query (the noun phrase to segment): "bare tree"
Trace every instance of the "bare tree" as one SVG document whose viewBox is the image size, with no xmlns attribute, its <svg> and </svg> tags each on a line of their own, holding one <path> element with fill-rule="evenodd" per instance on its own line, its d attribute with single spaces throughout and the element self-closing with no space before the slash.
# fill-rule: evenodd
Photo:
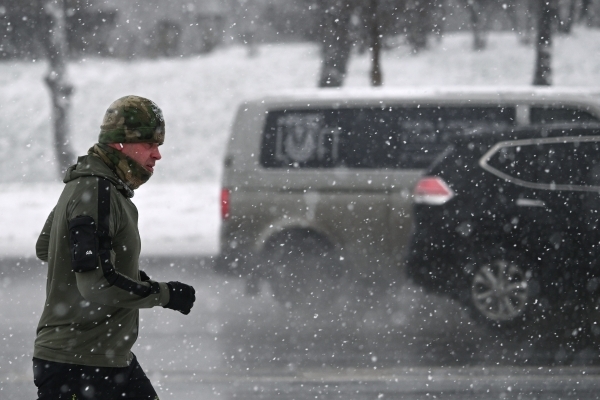
<svg viewBox="0 0 600 400">
<path fill-rule="evenodd" d="M 558 0 L 555 5 L 556 6 L 556 10 L 558 26 L 558 32 L 565 34 L 570 34 L 572 30 L 573 26 L 577 19 L 577 16 L 579 0 Z"/>
<path fill-rule="evenodd" d="M 537 30 L 536 25 L 538 19 L 539 9 L 539 0 L 523 0 L 519 1 L 515 0 L 511 0 L 506 3 L 505 10 L 514 31 L 516 32 L 520 42 L 525 45 L 533 44 L 535 31 Z"/>
<path fill-rule="evenodd" d="M 551 67 L 552 55 L 552 23 L 556 13 L 554 4 L 555 0 L 540 0 L 540 10 L 538 22 L 538 33 L 536 47 L 536 60 L 533 85 L 544 86 L 550 86 L 552 82 L 552 71 Z"/>
<path fill-rule="evenodd" d="M 466 0 L 466 7 L 469 12 L 471 25 L 473 32 L 473 49 L 477 51 L 485 49 L 487 44 L 487 33 L 488 11 L 486 8 L 486 0 Z"/>
<path fill-rule="evenodd" d="M 376 87 L 382 85 L 382 74 L 380 62 L 381 44 L 381 31 L 380 20 L 378 17 L 378 0 L 367 0 L 367 6 L 366 11 L 364 14 L 365 24 L 368 28 L 370 46 L 371 50 L 371 71 L 370 75 L 371 81 L 371 85 Z"/>
<path fill-rule="evenodd" d="M 536 29 L 536 25 L 538 21 L 540 0 L 506 0 L 499 2 L 492 0 L 461 0 L 469 14 L 471 25 L 473 32 L 473 49 L 477 51 L 486 49 L 487 44 L 488 32 L 490 28 L 490 23 L 494 17 L 502 13 L 506 14 L 514 30 L 520 38 L 521 42 L 528 45 L 533 39 L 533 33 Z M 579 1 L 577 0 L 563 0 L 566 1 Z"/>
<path fill-rule="evenodd" d="M 443 22 L 441 14 L 444 12 L 443 7 L 443 1 L 439 0 L 408 0 L 404 2 L 404 15 L 406 30 L 406 39 L 415 54 L 427 48 L 429 34 L 437 32 L 439 39 L 441 36 L 441 25 Z M 434 18 L 439 18 L 438 25 L 434 22 Z"/>
<path fill-rule="evenodd" d="M 578 22 L 582 22 L 588 24 L 590 23 L 594 13 L 592 11 L 593 4 L 593 0 L 581 0 L 581 10 L 578 18 Z"/>
<path fill-rule="evenodd" d="M 43 2 L 43 8 L 49 22 L 49 35 L 43 41 L 47 50 L 47 56 L 49 64 L 49 68 L 45 81 L 49 88 L 51 97 L 54 134 L 54 144 L 58 166 L 58 171 L 61 176 L 70 165 L 74 163 L 75 158 L 70 141 L 69 117 L 70 105 L 70 98 L 74 89 L 68 78 L 67 64 L 68 60 L 68 50 L 67 31 L 64 0 L 48 0 Z"/>
<path fill-rule="evenodd" d="M 319 83 L 319 87 L 337 87 L 342 86 L 345 79 L 349 59 L 354 42 L 360 42 L 359 51 L 369 49 L 371 54 L 370 84 L 375 87 L 383 85 L 383 74 L 381 64 L 381 53 L 384 47 L 384 35 L 395 32 L 400 19 L 404 19 L 409 31 L 407 35 L 411 44 L 415 50 L 426 48 L 428 34 L 435 31 L 441 32 L 441 27 L 434 22 L 434 14 L 443 12 L 442 0 L 416 0 L 407 5 L 405 1 L 393 0 L 324 0 L 319 3 L 322 21 L 320 35 L 322 42 L 322 65 Z"/>
<path fill-rule="evenodd" d="M 321 27 L 322 49 L 322 65 L 319 83 L 319 87 L 337 87 L 342 86 L 346 75 L 348 62 L 350 58 L 352 46 L 351 19 L 356 13 L 360 13 L 359 21 L 362 25 L 359 30 L 364 32 L 371 52 L 371 65 L 370 78 L 372 86 L 382 86 L 382 75 L 380 61 L 380 57 L 382 46 L 382 27 L 378 12 L 378 6 L 379 0 L 331 0 L 324 2 Z"/>
<path fill-rule="evenodd" d="M 350 56 L 351 51 L 350 28 L 350 21 L 354 7 L 353 0 L 331 0 L 322 2 L 322 21 L 321 25 L 322 53 L 322 61 L 320 77 L 318 87 L 339 87 L 343 85 L 347 70 L 347 66 Z"/>
</svg>

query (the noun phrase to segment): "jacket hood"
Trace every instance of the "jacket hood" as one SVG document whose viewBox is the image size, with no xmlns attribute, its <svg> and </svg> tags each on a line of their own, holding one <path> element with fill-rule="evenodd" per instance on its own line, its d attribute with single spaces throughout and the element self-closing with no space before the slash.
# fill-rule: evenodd
<svg viewBox="0 0 600 400">
<path fill-rule="evenodd" d="M 78 156 L 77 163 L 69 167 L 66 172 L 63 181 L 65 184 L 76 179 L 83 177 L 88 177 L 92 176 L 97 177 L 101 177 L 107 179 L 124 195 L 129 198 L 133 196 L 133 191 L 125 185 L 111 169 L 98 157 L 90 155 Z"/>
</svg>

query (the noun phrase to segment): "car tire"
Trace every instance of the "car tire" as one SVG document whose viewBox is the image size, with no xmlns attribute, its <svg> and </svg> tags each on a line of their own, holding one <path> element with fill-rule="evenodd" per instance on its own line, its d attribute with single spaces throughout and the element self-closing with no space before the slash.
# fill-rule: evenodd
<svg viewBox="0 0 600 400">
<path fill-rule="evenodd" d="M 267 278 L 271 287 L 274 299 L 288 309 L 309 309 L 313 310 L 326 309 L 335 304 L 342 292 L 342 280 L 343 275 L 342 266 L 336 251 L 329 244 L 324 244 L 320 237 L 311 235 L 305 236 L 292 234 L 286 237 L 286 241 L 277 241 L 270 246 L 267 257 L 269 272 Z"/>
<path fill-rule="evenodd" d="M 534 320 L 538 320 L 534 314 L 537 309 L 534 305 L 538 303 L 535 299 L 538 289 L 531 263 L 525 258 L 516 252 L 497 247 L 482 254 L 475 255 L 468 267 L 470 271 L 470 281 L 467 290 L 468 307 L 471 315 L 476 321 L 484 323 L 492 327 L 513 333 L 517 330 L 525 332 L 529 331 Z"/>
</svg>

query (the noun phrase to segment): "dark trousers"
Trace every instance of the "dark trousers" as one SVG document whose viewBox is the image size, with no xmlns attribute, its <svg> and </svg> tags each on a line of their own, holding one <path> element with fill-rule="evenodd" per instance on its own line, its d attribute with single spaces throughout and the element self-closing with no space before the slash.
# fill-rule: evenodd
<svg viewBox="0 0 600 400">
<path fill-rule="evenodd" d="M 38 389 L 38 400 L 55 400 L 59 399 L 72 400 L 113 400 L 117 399 L 132 400 L 159 400 L 158 395 L 135 357 L 129 366 L 121 368 L 103 367 L 96 367 L 54 362 L 33 358 L 34 382 Z"/>
</svg>

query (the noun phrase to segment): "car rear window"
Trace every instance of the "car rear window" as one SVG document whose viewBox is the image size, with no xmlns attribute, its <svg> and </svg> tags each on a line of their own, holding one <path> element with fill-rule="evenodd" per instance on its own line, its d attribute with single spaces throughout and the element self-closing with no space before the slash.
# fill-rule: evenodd
<svg viewBox="0 0 600 400">
<path fill-rule="evenodd" d="M 449 141 L 459 135 L 485 129 L 501 129 L 515 124 L 515 108 L 494 106 L 484 107 L 415 107 L 303 110 L 278 110 L 269 112 L 264 131 L 260 161 L 265 168 L 332 168 L 336 167 L 376 169 L 386 168 L 419 169 L 426 168 L 447 146 Z"/>
<path fill-rule="evenodd" d="M 546 139 L 542 139 L 529 144 L 500 147 L 485 163 L 492 168 L 492 172 L 497 171 L 507 179 L 516 178 L 525 186 L 532 183 L 532 187 L 544 189 L 577 190 L 582 187 L 595 187 L 600 186 L 600 138 L 595 137 L 587 138 L 563 138 L 563 142 L 550 142 Z"/>
<path fill-rule="evenodd" d="M 527 145 L 525 146 L 508 146 L 500 148 L 488 161 L 488 165 L 510 177 L 519 179 L 528 182 L 536 182 L 535 172 L 538 160 L 538 154 L 536 146 Z"/>
<path fill-rule="evenodd" d="M 537 166 L 536 170 L 537 174 L 537 181 L 544 184 L 592 186 L 598 186 L 599 182 L 600 164 L 600 144 L 596 141 L 592 142 L 574 142 L 547 144 L 539 145 L 537 150 L 538 154 Z"/>
</svg>

